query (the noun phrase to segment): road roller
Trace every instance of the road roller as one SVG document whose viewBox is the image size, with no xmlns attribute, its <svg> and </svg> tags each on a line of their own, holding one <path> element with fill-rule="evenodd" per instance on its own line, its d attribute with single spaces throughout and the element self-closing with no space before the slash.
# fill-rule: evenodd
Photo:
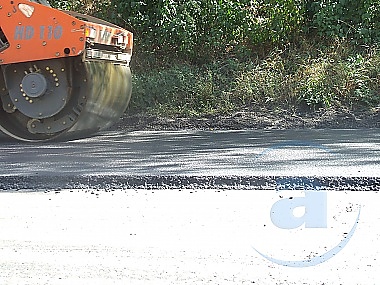
<svg viewBox="0 0 380 285">
<path fill-rule="evenodd" d="M 133 45 L 133 34 L 129 31 L 113 24 L 94 17 L 70 11 L 65 11 L 52 8 L 47 1 L 9 0 L 0 0 L 0 65 L 2 73 L 0 77 L 0 130 L 7 135 L 21 141 L 37 142 L 55 140 L 66 140 L 78 137 L 86 137 L 110 126 L 120 118 L 127 108 L 131 95 L 131 78 L 130 63 Z"/>
</svg>

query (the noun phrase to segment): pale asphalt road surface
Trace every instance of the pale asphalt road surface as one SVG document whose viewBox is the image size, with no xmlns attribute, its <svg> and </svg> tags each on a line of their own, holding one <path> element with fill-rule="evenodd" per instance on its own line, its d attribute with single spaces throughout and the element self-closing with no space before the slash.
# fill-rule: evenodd
<svg viewBox="0 0 380 285">
<path fill-rule="evenodd" d="M 160 132 L 106 133 L 93 138 L 71 142 L 35 145 L 10 142 L 6 140 L 0 142 L 0 178 L 3 182 L 0 194 L 0 284 L 245 284 L 378 284 L 380 224 L 378 184 L 369 189 L 354 188 L 357 191 L 312 191 L 325 194 L 326 227 L 301 226 L 293 229 L 277 227 L 271 217 L 272 207 L 280 200 L 306 198 L 306 191 L 293 191 L 286 185 L 276 185 L 288 191 L 275 192 L 280 188 L 261 190 L 202 189 L 201 184 L 190 187 L 155 188 L 95 187 L 90 183 L 74 189 L 22 189 L 10 192 L 9 176 L 17 177 L 32 176 L 46 182 L 57 179 L 60 183 L 66 177 L 100 175 L 191 176 L 323 176 L 366 177 L 379 178 L 380 133 L 376 130 L 356 131 L 286 131 L 188 132 Z M 317 260 L 316 264 L 307 267 L 300 263 L 294 268 L 275 261 Z M 299 207 L 293 216 L 302 218 L 305 213 Z M 338 252 L 332 256 L 328 255 L 338 244 Z"/>
<path fill-rule="evenodd" d="M 313 176 L 380 177 L 380 130 L 319 130 L 247 131 L 227 131 L 209 132 L 205 131 L 153 132 L 133 132 L 129 133 L 109 132 L 92 138 L 68 142 L 54 143 L 30 144 L 10 142 L 0 137 L 0 175 L 31 175 L 46 176 L 95 175 L 194 175 L 198 176 L 213 175 L 230 175 L 247 176 L 268 175 Z"/>
</svg>

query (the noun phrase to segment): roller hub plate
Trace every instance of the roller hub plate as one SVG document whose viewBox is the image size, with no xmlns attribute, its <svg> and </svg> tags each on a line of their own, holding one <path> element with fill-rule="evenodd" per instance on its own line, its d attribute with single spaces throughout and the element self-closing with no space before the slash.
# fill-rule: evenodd
<svg viewBox="0 0 380 285">
<path fill-rule="evenodd" d="M 47 81 L 44 75 L 43 75 L 39 73 L 33 73 L 35 72 L 28 74 L 23 78 L 21 86 L 22 86 L 23 90 L 28 97 L 37 98 L 43 95 L 44 95 L 47 90 Z"/>
<path fill-rule="evenodd" d="M 5 75 L 11 100 L 15 107 L 22 113 L 30 118 L 41 119 L 52 117 L 57 114 L 65 107 L 68 97 L 68 86 L 66 78 L 65 69 L 61 66 L 59 60 L 55 62 L 42 62 L 35 64 L 31 67 L 26 64 L 17 64 L 10 66 L 6 69 Z"/>
</svg>

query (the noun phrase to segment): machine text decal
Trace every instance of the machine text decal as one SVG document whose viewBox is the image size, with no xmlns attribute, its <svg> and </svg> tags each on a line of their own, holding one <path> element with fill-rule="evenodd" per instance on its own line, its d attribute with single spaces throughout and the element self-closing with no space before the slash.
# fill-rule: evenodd
<svg viewBox="0 0 380 285">
<path fill-rule="evenodd" d="M 63 34 L 63 27 L 59 25 L 57 26 L 41 26 L 39 27 L 39 31 L 37 33 L 35 27 L 31 26 L 16 26 L 14 35 L 14 39 L 17 40 L 30 40 L 38 36 L 40 40 L 53 40 L 51 39 L 57 40 L 61 39 L 61 38 Z"/>
</svg>

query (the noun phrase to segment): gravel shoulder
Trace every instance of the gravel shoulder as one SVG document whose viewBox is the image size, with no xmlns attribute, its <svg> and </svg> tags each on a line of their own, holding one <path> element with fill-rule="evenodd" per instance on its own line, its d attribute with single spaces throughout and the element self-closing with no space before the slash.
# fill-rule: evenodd
<svg viewBox="0 0 380 285">
<path fill-rule="evenodd" d="M 132 115 L 127 113 L 110 130 L 186 130 L 190 129 L 209 130 L 223 130 L 256 129 L 349 129 L 376 128 L 380 128 L 380 108 L 363 111 L 353 111 L 346 109 L 331 109 L 325 110 L 320 110 L 312 112 L 305 112 L 275 111 L 263 109 L 259 110 L 244 110 L 228 115 L 210 115 L 202 117 L 191 118 L 185 117 L 177 117 L 171 118 L 141 113 Z"/>
</svg>

